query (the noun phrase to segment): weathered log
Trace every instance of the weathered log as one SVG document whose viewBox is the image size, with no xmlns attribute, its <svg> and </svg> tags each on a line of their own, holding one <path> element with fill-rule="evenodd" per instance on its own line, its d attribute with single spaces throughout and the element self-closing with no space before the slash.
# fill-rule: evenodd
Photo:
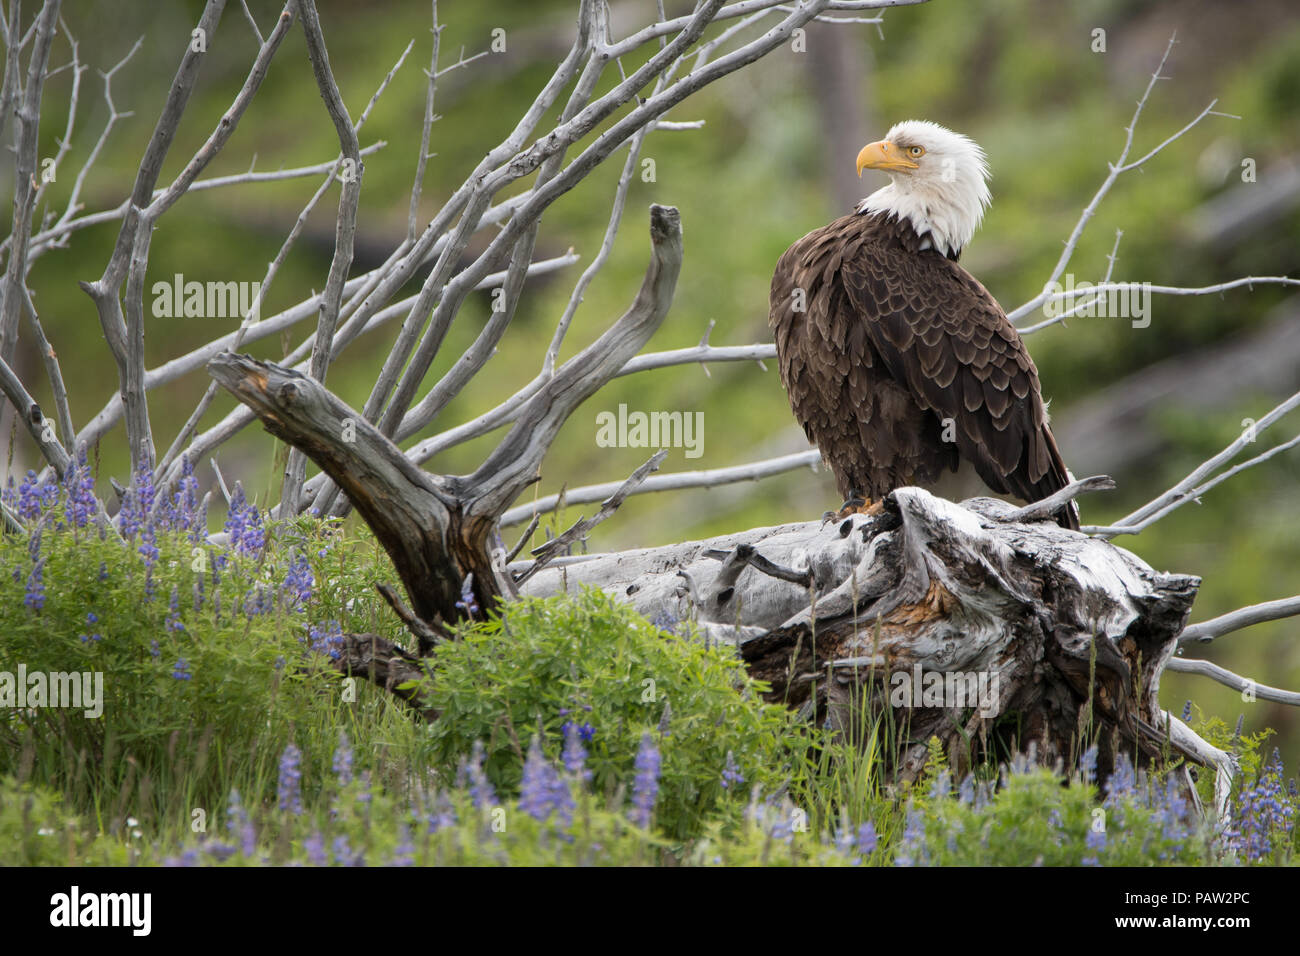
<svg viewBox="0 0 1300 956">
<path fill-rule="evenodd" d="M 1099 773 L 1105 777 L 1122 751 L 1147 764 L 1168 751 L 1214 767 L 1224 781 L 1234 772 L 1230 756 L 1209 745 L 1159 707 L 1159 674 L 1174 651 L 1200 582 L 1195 577 L 1157 572 L 1125 549 L 1046 523 L 1017 522 L 1020 510 L 995 499 L 979 498 L 957 505 L 917 488 L 901 488 L 889 495 L 881 515 L 756 529 L 717 539 L 576 559 L 540 572 L 523 591 L 548 596 L 589 584 L 621 596 L 648 617 L 666 623 L 691 618 L 710 639 L 734 642 L 753 675 L 771 684 L 769 699 L 805 708 L 809 716 L 850 732 L 861 725 L 864 702 L 875 719 L 888 707 L 907 744 L 895 769 L 902 780 L 916 775 L 931 737 L 939 736 L 957 769 L 992 753 L 1024 752 L 1031 742 L 1047 764 L 1076 762 L 1080 737 L 1097 743 Z"/>
</svg>

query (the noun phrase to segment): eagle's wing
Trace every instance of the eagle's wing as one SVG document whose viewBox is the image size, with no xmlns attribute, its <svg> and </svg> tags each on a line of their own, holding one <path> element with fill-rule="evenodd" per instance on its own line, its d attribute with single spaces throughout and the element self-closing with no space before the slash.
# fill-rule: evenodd
<svg viewBox="0 0 1300 956">
<path fill-rule="evenodd" d="M 1049 428 L 1037 371 L 1016 329 L 987 289 L 956 263 L 939 255 L 920 255 L 866 243 L 840 265 L 840 279 L 873 346 L 895 379 L 907 385 L 919 405 L 954 423 L 958 449 L 993 490 L 1035 502 L 1067 485 L 1068 473 Z M 1062 520 L 1077 527 L 1072 507 Z"/>
</svg>

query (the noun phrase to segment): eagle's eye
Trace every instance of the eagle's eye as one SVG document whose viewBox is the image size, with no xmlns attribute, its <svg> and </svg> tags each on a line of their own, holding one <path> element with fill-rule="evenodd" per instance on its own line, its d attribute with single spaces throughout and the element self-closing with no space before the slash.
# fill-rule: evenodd
<svg viewBox="0 0 1300 956">
<path fill-rule="evenodd" d="M 913 145 L 908 148 L 907 153 L 914 159 L 919 159 L 925 152 L 924 147 L 917 145 Z"/>
</svg>

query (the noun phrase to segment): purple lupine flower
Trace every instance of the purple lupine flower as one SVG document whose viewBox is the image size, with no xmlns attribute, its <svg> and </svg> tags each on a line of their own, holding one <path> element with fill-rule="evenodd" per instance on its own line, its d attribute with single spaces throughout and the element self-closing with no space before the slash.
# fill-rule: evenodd
<svg viewBox="0 0 1300 956">
<path fill-rule="evenodd" d="M 1091 783 L 1095 781 L 1096 777 L 1098 754 L 1098 748 L 1095 744 L 1086 750 L 1080 757 L 1079 764 L 1082 780 L 1086 783 Z"/>
<path fill-rule="evenodd" d="M 563 763 L 566 770 L 580 780 L 584 781 L 589 780 L 592 774 L 590 770 L 586 768 L 587 751 L 582 742 L 577 726 L 571 722 L 567 722 L 564 726 L 565 743 L 562 754 Z"/>
<path fill-rule="evenodd" d="M 497 797 L 491 783 L 488 779 L 483 766 L 485 757 L 485 751 L 481 741 L 475 741 L 469 762 L 463 766 L 469 780 L 471 797 L 475 807 L 479 810 L 497 805 Z"/>
<path fill-rule="evenodd" d="M 32 610 L 38 612 L 42 610 L 46 601 L 45 587 L 43 580 L 43 570 L 46 558 L 41 556 L 34 564 L 27 580 L 24 599 L 24 604 Z"/>
<path fill-rule="evenodd" d="M 878 844 L 878 836 L 873 821 L 866 821 L 858 828 L 856 851 L 863 856 L 868 856 L 875 851 Z"/>
<path fill-rule="evenodd" d="M 520 810 L 539 821 L 545 821 L 550 815 L 553 809 L 551 801 L 553 786 L 553 780 L 557 775 L 554 769 L 543 755 L 539 741 L 534 736 L 523 769 L 519 806 Z"/>
<path fill-rule="evenodd" d="M 186 454 L 182 459 L 182 472 L 177 484 L 177 488 L 172 498 L 170 512 L 171 526 L 177 530 L 195 532 L 199 523 L 199 509 L 198 482 L 194 475 L 193 465 Z"/>
<path fill-rule="evenodd" d="M 1182 719 L 1185 723 L 1191 719 L 1192 711 L 1192 701 L 1188 698 L 1185 702 L 1182 713 Z"/>
<path fill-rule="evenodd" d="M 454 807 L 445 793 L 439 791 L 434 800 L 433 805 L 426 819 L 429 834 L 433 834 L 447 828 L 455 826 L 457 820 Z"/>
<path fill-rule="evenodd" d="M 455 603 L 456 607 L 461 609 L 469 616 L 477 615 L 480 611 L 474 595 L 472 586 L 473 580 L 473 573 L 466 575 L 462 585 L 460 600 Z"/>
<path fill-rule="evenodd" d="M 150 646 L 150 653 L 152 658 L 156 659 L 160 657 L 160 647 L 157 639 L 152 639 Z"/>
<path fill-rule="evenodd" d="M 1085 845 L 1088 850 L 1093 851 L 1091 855 L 1085 857 L 1080 861 L 1082 866 L 1100 866 L 1100 853 L 1105 850 L 1108 843 L 1107 833 L 1105 829 L 1098 830 L 1090 827 L 1085 837 Z"/>
<path fill-rule="evenodd" d="M 335 862 L 344 866 L 351 867 L 364 866 L 364 855 L 360 852 L 353 854 L 346 834 L 340 834 L 334 838 L 332 849 Z"/>
<path fill-rule="evenodd" d="M 401 823 L 399 827 L 399 843 L 395 849 L 389 865 L 396 867 L 409 867 L 414 865 L 414 857 L 415 849 L 410 829 L 406 823 Z"/>
<path fill-rule="evenodd" d="M 926 865 L 928 861 L 928 851 L 925 845 L 925 824 L 921 813 L 909 802 L 906 814 L 903 838 L 896 852 L 895 865 L 902 866 Z"/>
<path fill-rule="evenodd" d="M 970 806 L 974 803 L 976 792 L 975 781 L 973 775 L 968 773 L 959 786 L 958 791 L 958 802 L 963 805 Z"/>
<path fill-rule="evenodd" d="M 189 671 L 189 663 L 183 658 L 179 658 L 175 664 L 171 675 L 174 679 L 182 681 L 187 681 L 191 680 L 193 676 Z"/>
<path fill-rule="evenodd" d="M 634 806 L 633 819 L 638 826 L 645 828 L 649 826 L 658 794 L 661 765 L 661 756 L 658 748 L 649 732 L 643 734 L 635 762 L 636 773 L 633 784 L 633 802 Z"/>
<path fill-rule="evenodd" d="M 265 536 L 260 515 L 256 506 L 248 502 L 241 486 L 237 485 L 236 490 L 230 501 L 228 518 L 224 526 L 230 537 L 230 545 L 237 553 L 254 554 L 260 552 L 265 543 Z"/>
<path fill-rule="evenodd" d="M 1295 823 L 1296 805 L 1285 794 L 1282 781 L 1283 766 L 1280 753 L 1275 749 L 1269 762 L 1260 772 L 1253 786 L 1242 790 L 1237 799 L 1237 811 L 1234 822 L 1225 835 L 1228 847 L 1244 856 L 1248 862 L 1255 862 L 1273 855 L 1275 845 L 1289 846 Z"/>
<path fill-rule="evenodd" d="M 65 477 L 65 513 L 70 524 L 76 528 L 86 527 L 97 514 L 97 503 L 94 493 L 94 482 L 87 462 L 85 445 L 81 444 L 77 457 Z"/>
<path fill-rule="evenodd" d="M 231 857 L 237 852 L 237 848 L 232 844 L 225 843 L 218 840 L 212 839 L 203 843 L 202 848 L 203 852 L 207 854 L 220 863 Z"/>
<path fill-rule="evenodd" d="M 188 848 L 183 851 L 179 857 L 167 857 L 163 864 L 164 867 L 195 867 L 199 865 L 198 854 L 198 850 L 193 848 Z"/>
<path fill-rule="evenodd" d="M 310 864 L 314 866 L 329 866 L 329 858 L 325 850 L 324 839 L 319 830 L 314 830 L 310 837 L 303 843 Z"/>
<path fill-rule="evenodd" d="M 353 775 L 353 751 L 345 731 L 340 731 L 339 743 L 334 752 L 332 767 L 340 787 L 346 786 L 351 782 Z"/>
<path fill-rule="evenodd" d="M 1102 804 L 1107 807 L 1113 807 L 1119 804 L 1124 797 L 1135 793 L 1137 781 L 1133 766 L 1127 754 L 1121 753 L 1116 759 L 1113 771 L 1107 782 L 1107 795 Z"/>
<path fill-rule="evenodd" d="M 177 587 L 173 587 L 171 593 L 169 601 L 169 612 L 165 622 L 166 630 L 176 633 L 182 633 L 186 631 L 185 627 L 181 621 L 179 613 L 179 596 Z"/>
<path fill-rule="evenodd" d="M 301 752 L 291 741 L 285 748 L 280 761 L 278 787 L 277 791 L 279 808 L 295 815 L 302 814 L 301 791 Z"/>
<path fill-rule="evenodd" d="M 304 556 L 298 555 L 289 566 L 284 579 L 283 589 L 289 600 L 289 608 L 295 608 L 300 607 L 310 600 L 314 583 L 314 577 L 309 564 Z"/>
<path fill-rule="evenodd" d="M 735 785 L 743 784 L 745 779 L 738 766 L 735 760 L 733 752 L 729 750 L 726 755 L 725 765 L 721 775 L 723 789 L 729 789 Z"/>
<path fill-rule="evenodd" d="M 105 561 L 101 561 L 98 574 L 98 580 L 101 582 L 107 581 L 109 576 L 107 566 Z"/>
<path fill-rule="evenodd" d="M 339 622 L 333 620 L 325 623 L 324 627 L 317 625 L 311 625 L 308 629 L 308 640 L 311 650 L 328 656 L 336 661 L 341 655 L 341 650 L 344 640 Z"/>
<path fill-rule="evenodd" d="M 42 512 L 43 498 L 38 488 L 36 471 L 29 470 L 18 490 L 18 505 L 17 509 L 19 518 L 25 520 L 33 520 L 40 517 Z"/>
<path fill-rule="evenodd" d="M 238 840 L 242 854 L 246 858 L 254 857 L 256 850 L 256 831 L 243 805 L 238 791 L 232 787 L 228 800 L 227 829 L 232 839 Z"/>
<path fill-rule="evenodd" d="M 84 643 L 91 643 L 101 641 L 102 635 L 94 630 L 94 625 L 98 623 L 99 617 L 92 611 L 87 613 L 87 631 L 80 635 L 80 640 Z"/>
</svg>

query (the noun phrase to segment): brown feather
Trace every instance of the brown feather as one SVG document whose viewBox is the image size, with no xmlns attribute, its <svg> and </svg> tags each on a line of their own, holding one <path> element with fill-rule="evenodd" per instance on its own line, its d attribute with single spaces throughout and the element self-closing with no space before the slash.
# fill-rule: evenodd
<svg viewBox="0 0 1300 956">
<path fill-rule="evenodd" d="M 841 495 L 879 499 L 901 485 L 932 483 L 946 469 L 956 470 L 959 458 L 969 460 L 991 490 L 1035 502 L 1062 488 L 1070 479 L 1048 424 L 1037 371 L 1021 339 L 994 298 L 956 262 L 924 246 L 912 226 L 889 215 L 860 213 L 843 217 L 801 238 L 780 258 L 771 286 L 770 315 L 781 377 L 795 415 L 835 475 Z M 1078 528 L 1077 512 L 1072 505 L 1057 514 L 1062 526 Z M 944 442 L 945 422 L 951 423 L 952 441 Z"/>
</svg>

